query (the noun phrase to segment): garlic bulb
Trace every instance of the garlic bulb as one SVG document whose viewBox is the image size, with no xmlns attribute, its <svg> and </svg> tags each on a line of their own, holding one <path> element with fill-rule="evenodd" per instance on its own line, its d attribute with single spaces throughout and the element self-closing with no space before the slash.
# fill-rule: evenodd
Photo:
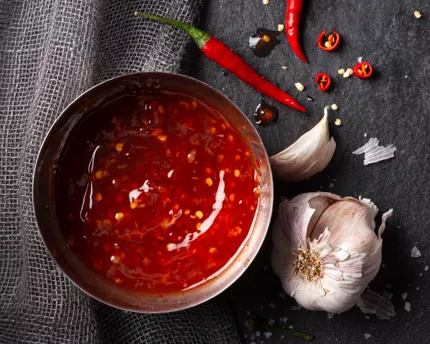
<svg viewBox="0 0 430 344">
<path fill-rule="evenodd" d="M 304 180 L 323 170 L 327 166 L 333 155 L 336 147 L 334 139 L 329 137 L 328 116 L 328 111 L 329 107 L 324 108 L 324 117 L 316 126 L 302 136 L 293 144 L 284 150 L 269 158 L 273 173 L 278 179 L 288 182 L 294 182 Z"/>
<path fill-rule="evenodd" d="M 302 194 L 289 201 L 285 200 L 279 205 L 279 214 L 274 227 L 273 240 L 272 265 L 274 272 L 278 275 L 287 294 L 295 298 L 300 305 L 309 310 L 322 310 L 332 313 L 341 313 L 348 310 L 359 302 L 361 296 L 370 282 L 374 279 L 381 266 L 382 242 L 381 236 L 384 230 L 387 218 L 392 215 L 392 210 L 383 215 L 378 235 L 374 233 L 375 227 L 374 219 L 379 209 L 369 200 L 359 200 L 352 198 L 342 198 L 334 194 L 318 192 Z M 367 312 L 378 313 L 377 308 Z M 385 313 L 393 313 L 389 308 Z"/>
</svg>

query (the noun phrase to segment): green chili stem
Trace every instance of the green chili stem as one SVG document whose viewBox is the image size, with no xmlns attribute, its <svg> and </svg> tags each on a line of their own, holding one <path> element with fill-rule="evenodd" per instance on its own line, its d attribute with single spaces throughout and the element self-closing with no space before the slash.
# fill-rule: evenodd
<svg viewBox="0 0 430 344">
<path fill-rule="evenodd" d="M 187 32 L 195 42 L 200 49 L 201 49 L 205 44 L 211 37 L 209 34 L 189 24 L 181 22 L 175 20 L 162 17 L 143 13 L 138 11 L 135 11 L 134 15 L 148 18 L 157 21 L 165 23 L 170 24 Z"/>
</svg>

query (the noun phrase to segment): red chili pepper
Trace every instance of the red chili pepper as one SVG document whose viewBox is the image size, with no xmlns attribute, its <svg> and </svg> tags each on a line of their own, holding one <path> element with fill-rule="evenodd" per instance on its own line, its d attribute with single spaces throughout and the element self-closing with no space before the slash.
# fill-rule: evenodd
<svg viewBox="0 0 430 344">
<path fill-rule="evenodd" d="M 319 84 L 318 90 L 323 91 L 325 91 L 330 87 L 331 83 L 331 79 L 329 75 L 325 73 L 318 73 L 315 78 L 315 82 Z"/>
<path fill-rule="evenodd" d="M 206 56 L 236 76 L 259 92 L 277 101 L 302 112 L 306 111 L 296 100 L 261 76 L 253 69 L 241 58 L 222 42 L 207 33 L 188 24 L 174 20 L 152 15 L 146 14 L 136 11 L 135 15 L 144 17 L 173 25 L 187 32 Z"/>
<path fill-rule="evenodd" d="M 361 79 L 368 79 L 373 73 L 373 68 L 370 63 L 366 62 L 362 62 L 360 63 L 359 63 L 354 67 L 353 72 L 355 76 Z"/>
<path fill-rule="evenodd" d="M 303 5 L 303 0 L 287 0 L 286 21 L 286 30 L 287 38 L 292 49 L 295 54 L 303 61 L 307 63 L 308 61 L 304 54 L 300 45 L 299 38 L 299 26 L 300 24 Z"/>
<path fill-rule="evenodd" d="M 326 41 L 324 42 L 326 34 L 327 34 L 326 30 L 325 30 L 320 33 L 320 34 L 318 38 L 318 46 L 323 50 L 328 51 L 332 51 L 336 49 L 339 45 L 341 40 L 341 37 L 337 31 L 333 30 L 333 31 L 328 37 Z"/>
</svg>

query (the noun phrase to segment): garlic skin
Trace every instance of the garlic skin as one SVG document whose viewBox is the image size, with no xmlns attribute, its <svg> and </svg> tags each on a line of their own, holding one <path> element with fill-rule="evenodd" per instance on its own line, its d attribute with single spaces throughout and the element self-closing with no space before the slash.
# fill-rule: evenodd
<svg viewBox="0 0 430 344">
<path fill-rule="evenodd" d="M 333 156 L 336 146 L 334 139 L 329 137 L 328 116 L 328 111 L 329 107 L 324 108 L 324 116 L 320 122 L 313 128 L 300 137 L 296 142 L 284 150 L 269 158 L 273 174 L 279 179 L 286 182 L 295 182 L 307 179 L 311 177 L 315 174 L 323 170 L 328 164 Z"/>
<path fill-rule="evenodd" d="M 342 313 L 356 305 L 369 283 L 374 279 L 380 268 L 382 257 L 382 241 L 381 236 L 385 228 L 385 221 L 392 214 L 392 210 L 384 214 L 382 223 L 377 236 L 374 231 L 375 227 L 374 218 L 378 212 L 378 208 L 368 200 L 361 201 L 353 198 L 342 198 L 334 194 L 318 192 L 302 194 L 289 201 L 283 201 L 279 207 L 279 214 L 274 226 L 273 239 L 272 266 L 274 271 L 278 276 L 286 293 L 294 298 L 303 307 L 309 310 L 320 310 L 332 313 Z"/>
</svg>

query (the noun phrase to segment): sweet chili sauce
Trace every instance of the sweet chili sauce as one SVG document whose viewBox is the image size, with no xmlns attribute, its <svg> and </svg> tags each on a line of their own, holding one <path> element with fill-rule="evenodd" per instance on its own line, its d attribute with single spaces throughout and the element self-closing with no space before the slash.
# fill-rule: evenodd
<svg viewBox="0 0 430 344">
<path fill-rule="evenodd" d="M 197 100 L 182 94 L 160 92 L 155 94 L 124 94 L 108 101 L 81 123 L 71 134 L 61 160 L 57 178 L 57 212 L 69 245 L 83 261 L 102 277 L 125 288 L 146 293 L 165 293 L 181 291 L 203 282 L 222 269 L 235 254 L 247 236 L 256 213 L 260 192 L 260 173 L 248 143 L 242 136 L 223 116 Z"/>
</svg>

